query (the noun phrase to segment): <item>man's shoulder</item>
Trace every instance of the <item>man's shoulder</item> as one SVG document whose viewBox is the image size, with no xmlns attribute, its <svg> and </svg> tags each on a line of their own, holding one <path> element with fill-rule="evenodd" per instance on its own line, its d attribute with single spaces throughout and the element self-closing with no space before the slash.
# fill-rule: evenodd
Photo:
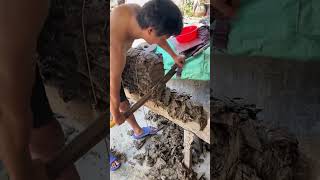
<svg viewBox="0 0 320 180">
<path fill-rule="evenodd" d="M 122 14 L 124 13 L 128 13 L 139 10 L 142 7 L 137 4 L 131 3 L 128 4 L 123 4 L 116 7 L 112 10 L 112 13 Z"/>
<path fill-rule="evenodd" d="M 128 6 L 135 10 L 140 9 L 141 9 L 141 6 L 137 4 L 131 3 L 129 4 L 128 5 Z"/>
</svg>

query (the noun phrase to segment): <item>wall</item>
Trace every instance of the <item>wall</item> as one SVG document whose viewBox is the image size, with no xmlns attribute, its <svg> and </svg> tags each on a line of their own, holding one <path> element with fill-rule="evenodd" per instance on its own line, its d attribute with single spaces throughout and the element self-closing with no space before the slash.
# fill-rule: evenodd
<svg viewBox="0 0 320 180">
<path fill-rule="evenodd" d="M 215 56 L 212 65 L 212 86 L 214 96 L 219 97 L 227 96 L 228 97 L 242 97 L 249 103 L 253 103 L 264 109 L 259 118 L 276 125 L 287 127 L 290 131 L 295 133 L 300 136 L 312 136 L 320 134 L 320 62 L 302 62 L 282 60 L 278 60 L 267 58 L 249 57 Z"/>
</svg>

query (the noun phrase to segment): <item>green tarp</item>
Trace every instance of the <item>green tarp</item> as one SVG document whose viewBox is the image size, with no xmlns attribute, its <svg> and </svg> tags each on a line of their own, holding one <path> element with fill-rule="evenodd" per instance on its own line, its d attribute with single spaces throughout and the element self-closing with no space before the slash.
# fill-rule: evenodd
<svg viewBox="0 0 320 180">
<path fill-rule="evenodd" d="M 189 61 L 184 67 L 180 79 L 202 80 L 206 80 L 206 81 L 210 80 L 210 47 L 207 48 L 207 49 L 198 55 L 197 56 L 188 58 L 187 61 Z M 166 73 L 170 70 L 171 67 L 174 63 L 173 58 L 165 51 L 160 47 L 158 45 L 156 52 L 157 53 L 161 53 L 163 57 L 164 64 L 164 68 Z M 169 41 L 168 40 L 169 45 L 174 49 L 175 49 Z M 175 75 L 172 79 L 177 79 Z"/>
<path fill-rule="evenodd" d="M 264 56 L 279 58 L 306 60 L 316 59 L 320 61 L 320 0 L 241 0 L 241 5 L 236 17 L 231 24 L 231 31 L 229 35 L 228 54 L 235 55 Z"/>
</svg>

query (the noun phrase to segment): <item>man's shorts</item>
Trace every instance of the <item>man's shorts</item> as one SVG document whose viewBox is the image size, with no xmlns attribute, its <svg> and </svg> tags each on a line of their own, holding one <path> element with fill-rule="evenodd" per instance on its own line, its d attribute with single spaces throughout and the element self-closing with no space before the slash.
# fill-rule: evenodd
<svg viewBox="0 0 320 180">
<path fill-rule="evenodd" d="M 35 79 L 32 93 L 31 102 L 31 108 L 33 115 L 33 128 L 39 128 L 46 125 L 54 119 L 54 115 L 51 108 L 48 100 L 43 82 L 40 73 L 38 66 L 36 66 Z"/>
<path fill-rule="evenodd" d="M 124 91 L 123 85 L 121 83 L 120 94 L 120 102 L 128 101 L 128 100 Z"/>
</svg>

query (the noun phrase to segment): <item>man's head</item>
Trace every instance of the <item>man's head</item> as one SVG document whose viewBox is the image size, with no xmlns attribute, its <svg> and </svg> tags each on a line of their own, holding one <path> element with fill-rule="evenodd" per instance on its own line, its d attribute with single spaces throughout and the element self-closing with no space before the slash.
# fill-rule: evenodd
<svg viewBox="0 0 320 180">
<path fill-rule="evenodd" d="M 139 25 L 143 31 L 143 36 L 146 41 L 150 44 L 158 44 L 161 40 L 169 38 L 172 35 L 179 35 L 183 27 L 183 19 L 182 14 L 178 7 L 170 0 L 152 0 L 147 2 L 138 13 L 137 17 L 137 21 Z"/>
</svg>

